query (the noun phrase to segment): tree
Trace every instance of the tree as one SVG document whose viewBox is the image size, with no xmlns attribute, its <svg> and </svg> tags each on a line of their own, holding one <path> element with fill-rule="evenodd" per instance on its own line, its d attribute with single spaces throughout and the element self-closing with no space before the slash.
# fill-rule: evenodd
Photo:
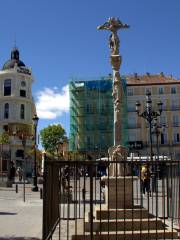
<svg viewBox="0 0 180 240">
<path fill-rule="evenodd" d="M 37 166 L 41 166 L 42 164 L 42 151 L 40 149 L 36 149 L 36 156 Z M 35 148 L 33 147 L 31 150 L 27 151 L 27 154 L 30 159 L 32 155 L 33 157 L 34 155 Z"/>
<path fill-rule="evenodd" d="M 9 135 L 6 133 L 2 133 L 0 136 L 0 144 L 9 144 Z"/>
<path fill-rule="evenodd" d="M 65 131 L 60 124 L 53 125 L 49 125 L 49 126 L 45 128 L 40 131 L 40 136 L 42 144 L 43 148 L 44 146 L 45 151 L 47 151 L 54 155 L 55 155 L 55 151 L 56 153 L 58 148 L 59 143 L 65 139 L 66 137 L 66 133 Z"/>
</svg>

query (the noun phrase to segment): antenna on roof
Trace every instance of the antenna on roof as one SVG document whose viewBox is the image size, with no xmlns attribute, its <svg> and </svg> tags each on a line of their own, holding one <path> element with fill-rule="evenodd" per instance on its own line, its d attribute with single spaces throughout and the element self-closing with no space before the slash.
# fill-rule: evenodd
<svg viewBox="0 0 180 240">
<path fill-rule="evenodd" d="M 18 48 L 17 47 L 16 34 L 16 33 L 15 31 L 14 36 L 14 48 Z"/>
</svg>

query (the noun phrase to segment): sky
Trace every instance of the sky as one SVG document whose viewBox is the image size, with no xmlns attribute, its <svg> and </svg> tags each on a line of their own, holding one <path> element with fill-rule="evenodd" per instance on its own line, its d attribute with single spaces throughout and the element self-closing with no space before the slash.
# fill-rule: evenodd
<svg viewBox="0 0 180 240">
<path fill-rule="evenodd" d="M 101 25 L 107 21 L 110 16 L 118 17 L 122 22 L 130 25 L 129 29 L 120 31 L 119 35 L 121 43 L 120 52 L 123 60 L 120 72 L 124 75 L 136 73 L 141 74 L 148 72 L 154 74 L 162 72 L 167 75 L 171 74 L 176 78 L 180 79 L 180 1 L 178 0 L 29 0 L 7 0 L 1 2 L 0 27 L 0 68 L 10 57 L 10 53 L 15 43 L 20 52 L 20 58 L 27 66 L 32 68 L 34 78 L 33 89 L 33 94 L 36 104 L 39 121 L 38 131 L 51 124 L 61 123 L 69 136 L 69 107 L 68 84 L 71 78 L 82 79 L 104 76 L 112 72 L 109 62 L 108 31 L 98 31 L 96 26 Z"/>
</svg>

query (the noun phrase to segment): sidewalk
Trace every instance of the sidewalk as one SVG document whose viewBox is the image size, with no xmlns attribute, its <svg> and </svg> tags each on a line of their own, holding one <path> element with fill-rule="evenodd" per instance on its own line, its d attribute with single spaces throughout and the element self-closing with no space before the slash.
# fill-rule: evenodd
<svg viewBox="0 0 180 240">
<path fill-rule="evenodd" d="M 41 239 L 42 233 L 42 199 L 40 199 L 40 192 L 31 192 L 31 184 L 26 184 L 26 195 L 25 193 L 26 199 L 24 203 L 23 198 L 23 184 L 18 184 L 18 193 L 15 192 L 15 186 L 12 188 L 0 188 L 0 240 L 12 239 L 13 240 L 32 240 Z"/>
</svg>

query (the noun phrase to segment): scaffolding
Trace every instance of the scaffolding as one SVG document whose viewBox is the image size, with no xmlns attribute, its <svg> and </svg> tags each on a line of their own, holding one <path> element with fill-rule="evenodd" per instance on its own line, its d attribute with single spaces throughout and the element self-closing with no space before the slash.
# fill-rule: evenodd
<svg viewBox="0 0 180 240">
<path fill-rule="evenodd" d="M 69 145 L 70 151 L 79 151 L 83 152 L 92 151 L 107 152 L 109 147 L 113 146 L 114 117 L 114 113 L 112 93 L 113 82 L 112 81 L 112 75 L 107 77 L 102 77 L 96 80 L 87 80 L 89 81 L 79 80 L 79 81 L 72 79 L 69 84 L 70 98 L 70 140 Z M 127 128 L 127 105 L 126 82 L 127 81 L 123 80 L 123 85 L 124 93 L 122 103 L 122 129 L 124 138 L 122 144 L 127 145 L 127 139 L 128 135 Z"/>
</svg>

